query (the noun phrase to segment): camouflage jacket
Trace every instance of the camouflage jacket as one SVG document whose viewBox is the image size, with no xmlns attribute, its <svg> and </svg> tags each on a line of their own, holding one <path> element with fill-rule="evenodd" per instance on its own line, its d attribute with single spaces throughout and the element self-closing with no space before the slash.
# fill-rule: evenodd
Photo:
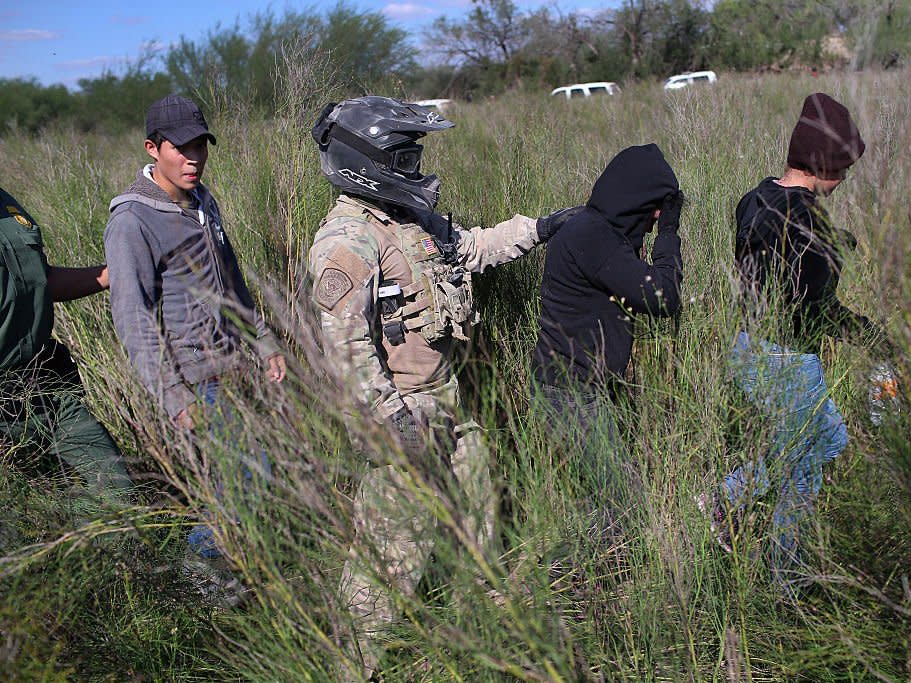
<svg viewBox="0 0 911 683">
<path fill-rule="evenodd" d="M 377 206 L 359 198 L 341 195 L 316 234 L 309 255 L 309 268 L 314 280 L 313 298 L 320 310 L 324 350 L 340 377 L 351 378 L 359 398 L 372 407 L 377 420 L 383 420 L 404 405 L 401 396 L 437 387 L 449 379 L 453 338 L 464 339 L 468 328 L 477 321 L 471 289 L 471 274 L 522 256 L 538 243 L 535 219 L 519 215 L 488 229 L 464 229 L 440 215 L 428 213 L 415 217 L 415 223 L 401 223 Z"/>
</svg>

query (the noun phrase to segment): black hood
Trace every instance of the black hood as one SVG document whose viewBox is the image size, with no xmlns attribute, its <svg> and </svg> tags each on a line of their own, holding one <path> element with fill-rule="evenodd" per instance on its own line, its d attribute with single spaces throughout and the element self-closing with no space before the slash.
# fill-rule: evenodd
<svg viewBox="0 0 911 683">
<path fill-rule="evenodd" d="M 645 234 L 652 224 L 654 210 L 659 207 L 663 199 L 668 195 L 680 191 L 677 178 L 656 144 L 625 148 L 613 158 L 595 183 L 587 205 L 602 214 L 608 222 L 626 237 L 636 250 L 641 248 Z"/>
</svg>

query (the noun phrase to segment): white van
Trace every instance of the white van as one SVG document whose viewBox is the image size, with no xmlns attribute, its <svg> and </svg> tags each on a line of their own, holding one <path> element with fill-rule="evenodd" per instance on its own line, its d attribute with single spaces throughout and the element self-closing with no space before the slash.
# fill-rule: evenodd
<svg viewBox="0 0 911 683">
<path fill-rule="evenodd" d="M 435 108 L 442 111 L 449 107 L 452 103 L 452 99 L 444 99 L 440 98 L 438 99 L 431 99 L 419 100 L 413 103 L 415 104 L 427 107 Z"/>
<path fill-rule="evenodd" d="M 575 84 L 556 88 L 550 94 L 554 96 L 562 95 L 567 99 L 580 98 L 589 97 L 593 95 L 613 95 L 620 92 L 619 86 L 613 82 L 590 82 L 592 83 Z"/>
<path fill-rule="evenodd" d="M 706 71 L 690 72 L 672 76 L 668 78 L 663 87 L 666 90 L 673 90 L 680 89 L 692 84 L 714 84 L 717 80 L 717 76 L 714 71 L 708 70 Z"/>
</svg>

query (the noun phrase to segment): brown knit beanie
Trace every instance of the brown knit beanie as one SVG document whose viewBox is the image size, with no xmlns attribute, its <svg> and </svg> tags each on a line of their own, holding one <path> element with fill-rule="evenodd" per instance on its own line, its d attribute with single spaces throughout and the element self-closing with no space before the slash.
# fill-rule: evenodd
<svg viewBox="0 0 911 683">
<path fill-rule="evenodd" d="M 793 131 L 790 141 L 787 160 L 788 166 L 808 171 L 822 177 L 839 174 L 849 167 L 863 155 L 865 146 L 857 128 L 848 111 L 843 105 L 824 93 L 814 93 L 805 99 L 800 118 Z"/>
</svg>

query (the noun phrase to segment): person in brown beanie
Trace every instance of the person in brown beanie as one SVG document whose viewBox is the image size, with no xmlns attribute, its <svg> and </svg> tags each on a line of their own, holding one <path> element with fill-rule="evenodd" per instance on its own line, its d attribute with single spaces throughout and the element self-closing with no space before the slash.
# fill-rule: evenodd
<svg viewBox="0 0 911 683">
<path fill-rule="evenodd" d="M 737 336 L 730 360 L 735 380 L 753 406 L 769 421 L 771 442 L 763 455 L 726 476 L 717 492 L 696 500 L 710 517 L 717 539 L 729 552 L 737 542 L 738 521 L 744 518 L 745 506 L 778 489 L 767 555 L 773 578 L 780 584 L 785 595 L 793 598 L 801 583 L 799 541 L 821 486 L 823 464 L 839 456 L 849 441 L 843 418 L 828 393 L 818 352 L 824 335 L 870 346 L 887 345 L 879 325 L 845 307 L 836 296 L 844 249 L 856 245 L 852 234 L 835 228 L 818 198 L 829 195 L 844 179 L 849 168 L 863 155 L 866 146 L 847 108 L 822 92 L 807 96 L 790 141 L 785 172 L 780 178 L 768 177 L 741 199 L 736 210 L 737 227 L 735 257 L 741 279 L 745 326 Z"/>
<path fill-rule="evenodd" d="M 783 187 L 803 187 L 825 196 L 831 193 L 846 176 L 847 169 L 861 157 L 865 150 L 865 144 L 847 108 L 824 93 L 815 93 L 806 98 L 798 121 L 791 136 L 788 152 L 786 174 L 776 182 Z"/>
</svg>

